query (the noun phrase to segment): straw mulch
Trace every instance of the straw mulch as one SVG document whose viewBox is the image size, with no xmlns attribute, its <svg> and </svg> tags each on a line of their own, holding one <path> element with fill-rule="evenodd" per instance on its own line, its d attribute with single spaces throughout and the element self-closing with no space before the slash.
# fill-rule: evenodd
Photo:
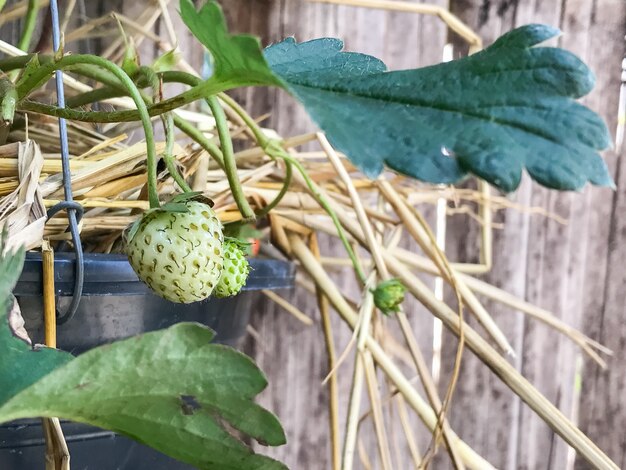
<svg viewBox="0 0 626 470">
<path fill-rule="evenodd" d="M 462 354 L 467 347 L 583 457 L 598 468 L 617 468 L 602 452 L 512 366 L 506 356 L 515 352 L 481 301 L 486 298 L 518 310 L 566 335 L 601 366 L 606 366 L 601 355 L 611 352 L 546 311 L 475 277 L 491 268 L 492 213 L 513 205 L 504 198 L 492 195 L 484 185 L 477 190 L 425 186 L 415 181 L 388 172 L 375 181 L 367 180 L 341 155 L 334 150 L 322 134 L 308 134 L 285 139 L 284 148 L 300 162 L 316 185 L 311 188 L 296 173 L 286 195 L 260 226 L 268 243 L 262 244 L 264 253 L 293 260 L 303 275 L 298 281 L 317 298 L 329 357 L 330 424 L 334 467 L 350 468 L 356 452 L 361 393 L 368 394 L 382 468 L 391 468 L 390 446 L 381 389 L 396 397 L 391 403 L 398 411 L 416 469 L 432 458 L 438 446 L 445 449 L 457 468 L 489 469 L 494 468 L 458 437 L 445 418 L 452 394 Z M 115 126 L 103 127 L 74 123 L 69 128 L 72 158 L 72 183 L 75 197 L 86 209 L 79 227 L 86 251 L 105 253 L 122 251 L 122 231 L 149 206 L 146 191 L 146 149 L 143 141 L 131 140 Z M 9 143 L 0 146 L 0 224 L 7 226 L 12 240 L 26 243 L 30 249 L 37 249 L 45 238 L 53 241 L 68 240 L 67 219 L 62 213 L 47 221 L 44 212 L 63 198 L 56 120 L 43 116 L 30 115 L 22 128 L 9 135 Z M 432 345 L 418 344 L 405 311 L 388 318 L 374 309 L 371 288 L 390 277 L 400 278 L 408 292 L 458 337 L 457 366 L 445 396 L 440 396 L 421 352 Z M 234 112 L 229 115 L 232 134 L 241 150 L 236 155 L 240 179 L 251 208 L 262 209 L 281 191 L 285 177 L 285 165 L 266 156 Z M 195 190 L 201 190 L 214 201 L 216 211 L 224 224 L 241 219 L 224 174 L 207 153 L 180 136 L 174 155 L 184 177 Z M 470 215 L 482 229 L 482 264 L 452 264 L 439 247 L 434 230 L 423 217 L 424 209 L 438 206 L 442 216 L 463 212 Z M 332 274 L 335 266 L 352 266 L 348 257 L 330 257 L 321 252 L 318 242 L 320 236 L 338 237 L 333 221 L 319 203 L 323 198 L 337 215 L 350 243 L 358 248 L 358 259 L 369 280 L 359 300 L 351 299 L 338 288 Z M 148 29 L 161 17 L 168 18 L 166 9 L 147 10 L 134 20 L 116 16 L 137 42 L 156 40 L 155 44 L 166 51 L 176 39 L 162 40 Z M 347 351 L 335 351 L 330 317 L 335 311 L 355 333 Z M 66 41 L 99 34 L 112 28 L 108 15 L 66 33 Z M 339 429 L 337 380 L 351 380 L 351 397 L 345 429 Z M 429 449 L 417 449 L 408 415 L 412 411 L 435 436 Z M 422 281 L 424 274 L 442 278 L 456 296 L 449 305 Z M 212 118 L 189 108 L 186 112 L 209 138 L 215 138 Z M 163 201 L 179 192 L 165 168 L 159 175 L 159 192 Z M 302 322 L 312 324 L 310 318 L 275 293 L 267 294 Z M 348 351 L 355 351 L 352 376 L 336 373 L 340 363 L 347 361 Z M 85 92 L 89 87 L 67 77 L 68 94 Z M 118 39 L 102 55 L 118 59 L 124 48 Z M 108 106 L 131 107 L 125 98 L 110 100 Z M 482 327 L 479 333 L 465 321 L 474 315 Z M 420 248 L 411 252 L 401 247 L 408 239 Z M 179 68 L 189 71 L 189 66 L 182 60 Z M 379 383 L 380 371 L 386 378 L 385 385 Z M 12 51 L 7 44 L 0 45 L 5 53 Z M 156 152 L 163 153 L 164 143 L 159 143 Z M 405 365 L 413 369 L 407 375 Z M 419 384 L 410 379 L 419 376 Z"/>
</svg>

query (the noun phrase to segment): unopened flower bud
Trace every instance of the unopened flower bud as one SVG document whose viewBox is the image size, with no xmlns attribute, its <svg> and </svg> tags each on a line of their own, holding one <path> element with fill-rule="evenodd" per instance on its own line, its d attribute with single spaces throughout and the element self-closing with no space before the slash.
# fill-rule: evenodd
<svg viewBox="0 0 626 470">
<path fill-rule="evenodd" d="M 400 306 L 404 299 L 406 287 L 399 280 L 394 278 L 380 283 L 377 286 L 373 291 L 375 305 L 385 314 L 388 315 L 394 312 L 398 312 Z"/>
</svg>

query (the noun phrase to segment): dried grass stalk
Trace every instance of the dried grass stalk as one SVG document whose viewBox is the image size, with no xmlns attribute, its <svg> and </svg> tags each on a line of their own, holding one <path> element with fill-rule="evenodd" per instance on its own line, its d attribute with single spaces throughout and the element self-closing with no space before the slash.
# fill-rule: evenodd
<svg viewBox="0 0 626 470">
<path fill-rule="evenodd" d="M 5 245 L 9 249 L 15 249 L 21 246 L 31 249 L 40 245 L 42 240 L 46 214 L 39 183 L 39 178 L 43 164 L 43 157 L 38 145 L 32 141 L 18 144 L 18 154 L 17 159 L 19 178 L 19 184 L 15 190 L 0 201 L 0 226 L 8 231 L 8 238 Z"/>
</svg>

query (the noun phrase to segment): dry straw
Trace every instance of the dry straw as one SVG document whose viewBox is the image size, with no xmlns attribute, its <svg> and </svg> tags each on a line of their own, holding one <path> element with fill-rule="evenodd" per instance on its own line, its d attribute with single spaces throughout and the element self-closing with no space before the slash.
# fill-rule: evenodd
<svg viewBox="0 0 626 470">
<path fill-rule="evenodd" d="M 285 138 L 282 145 L 309 175 L 312 186 L 296 175 L 285 196 L 269 215 L 269 244 L 263 250 L 292 259 L 299 267 L 298 283 L 314 296 L 322 319 L 318 322 L 284 299 L 269 291 L 265 295 L 304 324 L 323 330 L 328 361 L 329 413 L 329 433 L 333 470 L 349 470 L 357 457 L 366 469 L 374 466 L 359 433 L 364 420 L 373 419 L 378 468 L 426 467 L 438 448 L 445 448 L 454 468 L 489 469 L 494 467 L 458 437 L 446 417 L 457 374 L 452 374 L 446 396 L 440 397 L 423 355 L 431 345 L 419 344 L 409 323 L 410 311 L 400 312 L 393 319 L 385 318 L 373 308 L 370 289 L 377 281 L 397 277 L 406 285 L 409 295 L 418 301 L 460 339 L 456 360 L 457 373 L 464 344 L 594 468 L 617 469 L 616 465 L 509 363 L 506 356 L 513 353 L 509 340 L 480 300 L 486 298 L 523 312 L 568 337 L 601 366 L 607 366 L 602 356 L 611 352 L 550 313 L 472 276 L 491 268 L 492 213 L 504 209 L 517 209 L 550 216 L 539 209 L 515 206 L 504 198 L 490 194 L 485 184 L 477 190 L 426 186 L 395 174 L 385 174 L 375 182 L 366 179 L 318 133 Z M 147 207 L 144 142 L 129 143 L 122 133 L 73 122 L 69 129 L 72 153 L 72 184 L 77 200 L 86 210 L 80 227 L 86 250 L 100 252 L 119 250 L 122 230 Z M 22 142 L 0 146 L 0 224 L 8 226 L 12 239 L 26 240 L 29 248 L 40 246 L 44 238 L 67 239 L 67 219 L 60 215 L 45 224 L 45 209 L 62 199 L 56 124 L 31 114 L 28 132 L 32 140 L 25 140 L 25 131 L 14 131 L 9 138 Z M 235 155 L 244 192 L 252 209 L 261 210 L 279 193 L 285 180 L 286 167 L 267 156 L 240 115 L 241 111 L 231 99 L 222 97 L 232 130 L 242 148 Z M 462 211 L 472 216 L 481 226 L 482 251 L 480 264 L 453 263 L 439 250 L 422 213 L 442 198 L 450 202 L 448 212 Z M 165 52 L 178 42 L 165 0 L 158 1 L 158 8 L 144 10 L 138 18 L 104 15 L 65 33 L 72 41 L 109 32 L 119 23 L 137 46 L 149 40 Z M 241 219 L 225 178 L 215 161 L 202 149 L 180 139 L 174 153 L 178 165 L 194 189 L 203 191 L 215 201 L 215 208 L 224 223 Z M 353 292 L 341 292 L 334 274 L 337 268 L 351 267 L 350 259 L 321 253 L 319 239 L 337 241 L 337 229 L 319 201 L 323 199 L 334 212 L 369 279 L 358 301 Z M 481 47 L 480 38 L 442 7 L 382 0 L 321 0 L 327 2 L 435 15 L 466 39 L 475 51 Z M 339 355 L 335 349 L 332 316 L 333 309 L 353 332 L 353 340 Z M 458 301 L 450 305 L 440 300 L 423 280 L 423 275 L 442 278 L 456 292 Z M 214 120 L 191 108 L 179 111 L 209 138 L 215 137 Z M 160 198 L 166 200 L 178 191 L 167 170 L 158 177 Z M 116 60 L 123 54 L 123 41 L 115 39 L 102 55 Z M 66 86 L 77 93 L 91 92 L 92 88 L 66 74 Z M 12 21 L 24 13 L 23 1 L 3 13 L 2 21 Z M 341 409 L 340 382 L 350 381 L 350 402 L 345 410 Z M 416 438 L 424 429 L 435 437 L 429 449 L 419 449 Z M 169 40 L 161 40 L 151 29 L 162 18 Z M 127 108 L 133 106 L 126 97 L 107 100 L 108 106 Z M 463 317 L 472 314 L 484 329 L 484 335 L 469 326 Z M 21 54 L 14 47 L 0 41 L 0 50 L 6 54 Z M 408 239 L 416 242 L 420 250 L 408 251 L 399 246 Z M 360 404 L 367 395 L 370 412 L 362 416 Z M 181 70 L 196 72 L 182 58 L 178 65 Z M 345 428 L 340 429 L 341 414 L 346 413 Z M 424 424 L 416 428 L 412 413 Z M 266 136 L 277 137 L 274 131 L 263 129 Z M 398 451 L 406 443 L 408 456 Z M 352 362 L 352 374 L 343 371 Z M 310 143 L 306 151 L 298 151 L 305 143 Z M 397 330 L 402 336 L 402 342 L 394 337 Z M 163 152 L 164 144 L 158 144 L 157 152 Z"/>
</svg>

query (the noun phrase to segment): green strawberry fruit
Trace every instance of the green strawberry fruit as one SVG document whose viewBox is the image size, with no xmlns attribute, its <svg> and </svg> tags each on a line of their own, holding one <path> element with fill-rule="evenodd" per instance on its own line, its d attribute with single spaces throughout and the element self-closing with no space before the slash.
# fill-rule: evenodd
<svg viewBox="0 0 626 470">
<path fill-rule="evenodd" d="M 247 260 L 241 245 L 237 240 L 227 240 L 223 243 L 224 255 L 223 260 L 224 268 L 221 276 L 216 286 L 214 293 L 216 297 L 221 298 L 233 296 L 237 294 L 246 283 L 250 268 Z"/>
<path fill-rule="evenodd" d="M 180 303 L 189 303 L 205 299 L 211 295 L 220 277 L 223 266 L 222 246 L 223 242 L 222 226 L 214 211 L 209 205 L 193 200 L 148 211 L 137 224 L 131 228 L 127 242 L 127 252 L 130 263 L 140 279 L 159 295 L 170 301 Z"/>
<path fill-rule="evenodd" d="M 406 288 L 401 282 L 400 280 L 394 278 L 383 282 L 379 283 L 373 291 L 375 305 L 385 314 L 389 315 L 400 310 L 400 306 L 404 300 Z"/>
</svg>

